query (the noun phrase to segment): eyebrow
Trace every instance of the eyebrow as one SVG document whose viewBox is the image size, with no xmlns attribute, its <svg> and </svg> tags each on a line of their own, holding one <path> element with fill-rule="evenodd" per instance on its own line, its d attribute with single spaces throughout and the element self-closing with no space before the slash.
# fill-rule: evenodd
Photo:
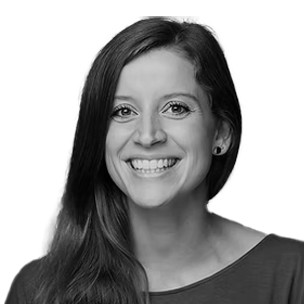
<svg viewBox="0 0 304 304">
<path fill-rule="evenodd" d="M 189 93 L 179 92 L 174 92 L 176 93 L 172 93 L 164 95 L 161 98 L 161 100 L 169 99 L 178 97 L 180 96 L 187 97 L 193 100 L 198 103 L 200 103 L 199 102 L 198 98 L 194 95 Z M 133 97 L 124 95 L 117 95 L 116 94 L 115 99 L 125 100 L 128 101 L 135 101 L 135 99 Z"/>
</svg>

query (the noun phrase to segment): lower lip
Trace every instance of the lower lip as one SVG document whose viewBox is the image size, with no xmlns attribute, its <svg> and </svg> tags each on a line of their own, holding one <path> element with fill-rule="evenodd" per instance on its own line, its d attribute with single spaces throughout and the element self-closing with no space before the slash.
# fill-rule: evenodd
<svg viewBox="0 0 304 304">
<path fill-rule="evenodd" d="M 151 173 L 145 173 L 139 170 L 133 169 L 133 168 L 130 163 L 131 162 L 127 162 L 128 167 L 137 175 L 141 177 L 145 177 L 149 178 L 158 177 L 166 174 L 171 172 L 179 165 L 180 161 L 180 158 L 174 165 L 174 166 L 167 168 L 165 170 L 157 172 Z"/>
</svg>

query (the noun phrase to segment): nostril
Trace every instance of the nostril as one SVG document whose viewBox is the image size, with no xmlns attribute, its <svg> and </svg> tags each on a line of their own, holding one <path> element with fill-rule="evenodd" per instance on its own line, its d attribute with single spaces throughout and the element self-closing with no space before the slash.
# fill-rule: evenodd
<svg viewBox="0 0 304 304">
<path fill-rule="evenodd" d="M 159 130 L 155 133 L 139 133 L 134 137 L 134 141 L 139 144 L 145 147 L 149 147 L 157 143 L 161 143 L 166 142 L 167 138 L 166 132 Z"/>
</svg>

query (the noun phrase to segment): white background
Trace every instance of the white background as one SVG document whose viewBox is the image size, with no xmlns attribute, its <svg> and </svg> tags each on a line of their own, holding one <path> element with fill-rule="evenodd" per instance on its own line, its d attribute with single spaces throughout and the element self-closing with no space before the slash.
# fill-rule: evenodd
<svg viewBox="0 0 304 304">
<path fill-rule="evenodd" d="M 190 19 L 210 26 L 214 29 L 225 52 L 242 108 L 244 127 L 241 149 L 235 169 L 228 183 L 223 190 L 210 204 L 211 210 L 248 226 L 267 232 L 304 240 L 303 204 L 304 138 L 303 75 L 304 71 L 303 12 L 299 2 L 293 1 L 233 1 L 199 1 L 177 11 L 177 7 L 155 11 L 155 7 L 163 7 L 154 2 L 153 7 L 148 6 L 144 12 L 135 13 L 131 3 L 123 5 L 114 2 L 111 7 L 105 7 L 101 2 L 53 1 L 11 1 L 0 6 L 0 29 L 1 33 L 0 60 L 0 155 L 0 188 L 1 216 L 0 302 L 4 301 L 13 278 L 24 264 L 43 255 L 49 240 L 65 180 L 77 118 L 80 94 L 85 77 L 94 58 L 100 48 L 122 29 L 145 15 L 178 15 L 186 13 L 199 16 Z M 121 16 L 121 12 L 129 12 L 137 17 Z"/>
</svg>

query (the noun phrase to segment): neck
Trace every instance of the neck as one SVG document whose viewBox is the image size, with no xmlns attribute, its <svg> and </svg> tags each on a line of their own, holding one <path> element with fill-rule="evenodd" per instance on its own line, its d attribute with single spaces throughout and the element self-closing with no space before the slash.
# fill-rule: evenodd
<svg viewBox="0 0 304 304">
<path fill-rule="evenodd" d="M 202 195 L 197 197 L 187 197 L 180 198 L 163 206 L 152 208 L 144 208 L 129 202 L 130 219 L 131 223 L 135 254 L 137 258 L 147 271 L 154 271 L 159 270 L 168 271 L 182 267 L 186 267 L 205 256 L 206 260 L 211 254 L 212 247 L 207 245 L 211 242 L 212 229 L 211 228 L 213 216 L 208 211 L 206 205 L 206 201 L 201 199 Z"/>
</svg>

